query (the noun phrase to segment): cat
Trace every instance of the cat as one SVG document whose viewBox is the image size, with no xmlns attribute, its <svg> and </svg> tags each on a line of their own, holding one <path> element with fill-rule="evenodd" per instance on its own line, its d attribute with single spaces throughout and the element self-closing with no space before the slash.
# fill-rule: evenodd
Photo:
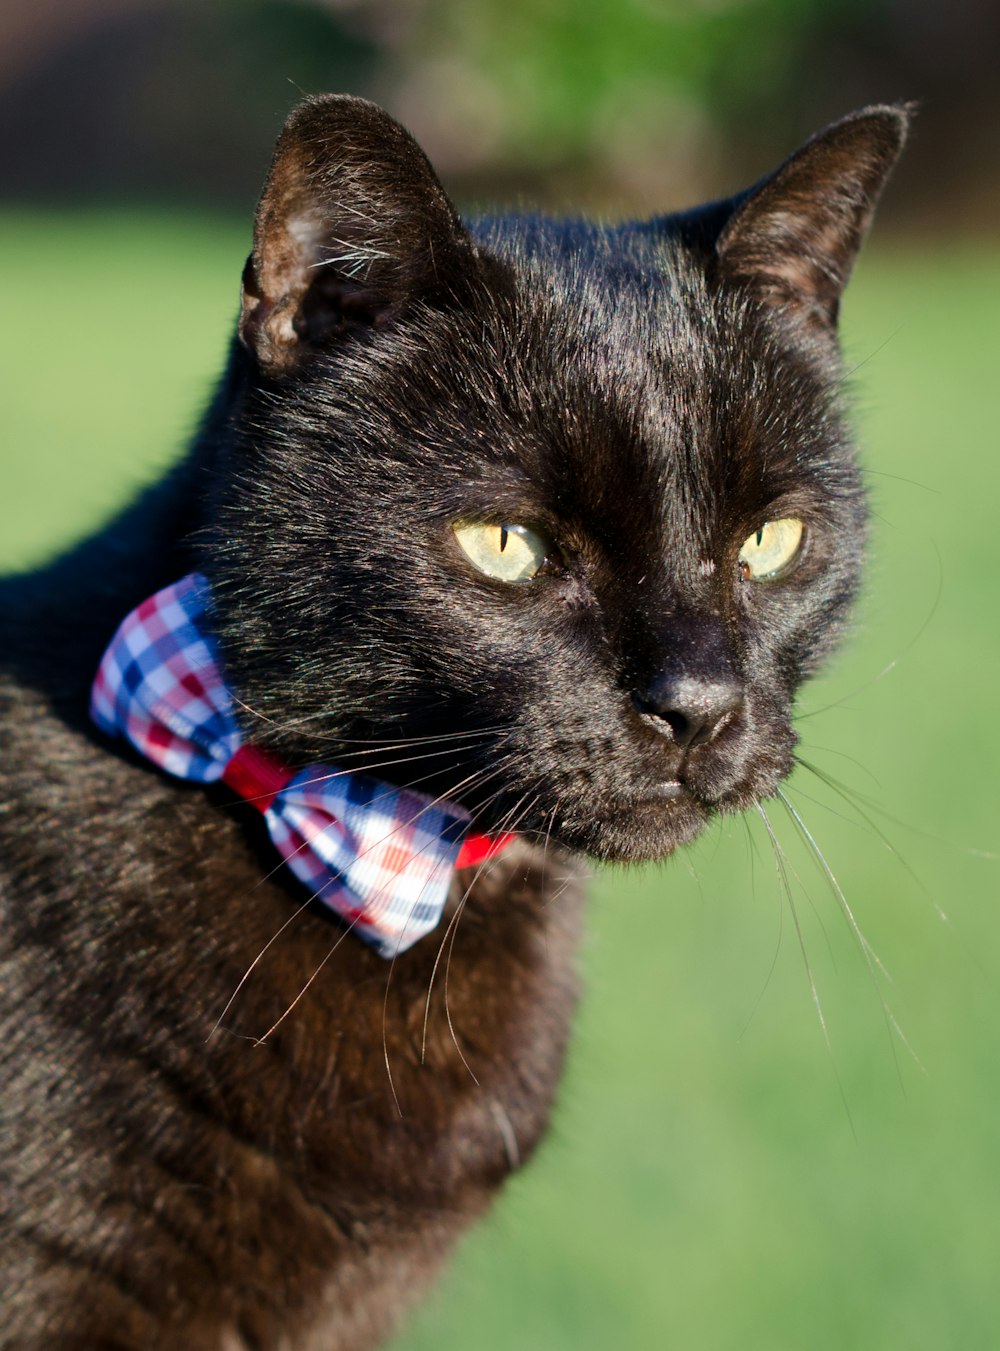
<svg viewBox="0 0 1000 1351">
<path fill-rule="evenodd" d="M 720 812 L 737 812 L 774 793 L 793 763 L 792 697 L 842 631 L 861 574 L 866 500 L 844 411 L 836 329 L 840 296 L 909 123 L 905 106 L 871 106 L 829 127 L 748 192 L 688 212 L 609 227 L 524 214 L 462 222 L 418 146 L 390 116 L 360 98 L 327 95 L 302 102 L 283 129 L 260 202 L 229 363 L 189 456 L 98 535 L 0 589 L 0 885 L 4 1351 L 359 1351 L 382 1344 L 508 1175 L 528 1159 L 546 1128 L 574 1010 L 585 857 L 632 862 L 668 856 Z M 306 850 L 304 817 L 277 817 L 281 792 L 345 791 L 315 839 L 321 853 L 357 806 L 389 802 L 393 836 L 437 821 L 397 867 L 419 872 L 387 930 L 372 918 L 397 866 L 389 854 L 374 885 L 349 867 Z M 210 750 L 172 703 L 159 722 L 139 700 L 171 672 L 172 692 L 208 708 Z M 136 329 L 156 320 L 137 297 Z"/>
</svg>

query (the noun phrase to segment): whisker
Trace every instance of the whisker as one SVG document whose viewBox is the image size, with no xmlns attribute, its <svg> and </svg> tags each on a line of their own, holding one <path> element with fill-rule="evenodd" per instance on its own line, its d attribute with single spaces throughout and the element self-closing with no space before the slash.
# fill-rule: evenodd
<svg viewBox="0 0 1000 1351">
<path fill-rule="evenodd" d="M 452 1017 L 449 1000 L 449 985 L 451 964 L 458 928 L 457 923 L 452 930 L 445 965 L 443 984 L 443 997 L 446 1020 L 450 1035 L 463 1064 L 474 1081 L 478 1083 L 473 1071 L 466 1058 L 459 1042 Z M 516 804 L 507 818 L 509 828 L 516 829 L 519 823 L 538 802 L 537 795 L 530 800 L 519 818 L 512 814 L 521 803 Z M 481 872 L 485 866 L 486 860 L 477 871 Z"/>
<path fill-rule="evenodd" d="M 891 981 L 891 977 L 878 955 L 861 929 L 836 876 L 803 819 L 783 790 L 779 787 L 777 795 L 828 883 L 865 957 L 884 978 Z"/>
<path fill-rule="evenodd" d="M 392 750 L 418 744 L 459 739 L 483 734 L 508 731 L 509 727 L 504 723 L 456 732 L 429 734 L 396 739 L 398 744 L 386 745 L 382 739 L 345 737 L 338 734 L 313 734 L 325 739 L 348 745 L 367 745 Z M 311 721 L 332 716 L 331 710 L 320 710 L 295 719 L 279 721 L 256 709 L 230 691 L 232 701 L 253 717 L 280 732 L 291 731 Z"/>
<path fill-rule="evenodd" d="M 391 1092 L 398 1112 L 402 1117 L 402 1113 L 392 1074 L 389 1057 L 387 1035 L 386 1035 L 389 993 L 399 951 L 398 946 L 389 964 L 383 1001 L 382 1022 L 382 1033 L 383 1055 Z M 480 786 L 501 773 L 507 768 L 506 763 L 493 767 L 488 773 L 478 769 L 456 788 L 461 788 L 474 781 L 478 778 Z M 471 819 L 475 822 L 475 813 Z"/>
<path fill-rule="evenodd" d="M 813 742 L 808 743 L 802 742 L 808 750 L 834 756 L 847 761 L 865 774 L 878 789 L 882 790 L 882 784 L 870 768 L 860 759 L 840 750 Z M 795 759 L 796 763 L 804 763 L 796 753 Z"/>
<path fill-rule="evenodd" d="M 459 900 L 439 943 L 429 980 L 425 1002 L 422 1029 L 420 1063 L 425 1064 L 431 995 L 446 942 L 450 933 L 463 909 L 469 895 L 490 859 L 484 859 L 476 868 L 473 875 Z M 484 804 L 487 805 L 501 795 L 504 790 L 500 789 Z"/>
<path fill-rule="evenodd" d="M 542 864 L 543 872 L 547 874 L 548 852 L 557 809 L 554 805 L 551 810 L 547 813 L 548 821 L 542 846 Z M 548 897 L 544 903 L 545 908 L 565 890 L 564 886 L 554 896 Z M 568 880 L 565 885 L 569 885 Z"/>
<path fill-rule="evenodd" d="M 277 1020 L 260 1036 L 254 1039 L 255 1045 L 262 1046 L 292 1012 L 318 977 L 327 963 L 337 950 L 342 942 L 348 937 L 356 921 L 352 920 L 343 930 L 313 971 L 299 991 Z"/>
<path fill-rule="evenodd" d="M 407 756 L 378 762 L 361 770 L 357 767 L 332 768 L 327 772 L 296 782 L 296 788 L 302 788 L 332 781 L 353 774 L 363 773 L 371 776 L 374 772 L 387 768 L 411 764 L 453 753 L 452 749 L 446 749 L 413 756 Z M 242 798 L 251 804 L 266 799 L 273 795 L 265 793 Z M 399 791 L 399 785 L 389 784 L 386 792 L 371 800 L 378 801 L 389 792 Z M 413 782 L 422 782 L 432 774 Z M 467 746 L 460 749 L 466 751 L 471 748 Z"/>
<path fill-rule="evenodd" d="M 927 896 L 939 917 L 946 923 L 950 924 L 950 919 L 901 853 L 870 816 L 858 804 L 859 800 L 872 812 L 876 813 L 894 825 L 933 842 L 972 856 L 995 862 L 999 856 L 989 851 L 962 847 L 943 837 L 914 826 L 888 812 L 878 803 L 858 790 L 850 789 L 835 778 L 804 759 L 797 757 L 799 763 L 840 797 L 872 831 L 888 851 L 893 854 L 918 886 Z"/>
<path fill-rule="evenodd" d="M 825 922 L 820 908 L 814 899 L 808 888 L 786 852 L 785 857 L 786 868 L 789 872 L 808 902 L 813 915 L 821 931 L 828 956 L 835 972 L 837 969 L 837 959 L 827 926 Z"/>
<path fill-rule="evenodd" d="M 742 1040 L 748 1031 L 774 975 L 779 959 L 783 934 L 784 910 L 779 897 L 778 908 L 778 934 L 769 968 L 764 981 L 739 1034 L 737 1040 Z M 756 877 L 754 862 L 759 853 L 756 839 L 751 831 L 749 821 L 744 814 L 740 818 L 744 826 L 750 861 L 751 883 L 751 894 L 756 900 Z"/>
<path fill-rule="evenodd" d="M 808 953 L 797 909 L 785 866 L 785 855 L 763 803 L 757 802 L 757 810 L 763 821 L 771 843 L 780 884 L 788 904 L 804 965 L 811 994 L 839 1093 L 853 1137 L 858 1139 L 849 1105 L 834 1055 L 828 1027 Z"/>
<path fill-rule="evenodd" d="M 244 986 L 258 965 L 272 946 L 303 912 L 307 910 L 315 898 L 315 894 L 306 897 L 281 925 L 259 951 L 245 971 L 226 1003 L 206 1039 L 206 1046 L 215 1036 Z"/>
<path fill-rule="evenodd" d="M 428 985 L 423 1018 L 421 1048 L 421 1064 L 425 1061 L 429 1017 L 431 996 L 445 945 L 463 910 L 470 893 L 492 859 L 486 858 L 478 865 L 470 881 L 458 903 L 438 946 Z M 520 801 L 512 811 L 507 813 L 500 823 L 499 834 L 509 831 L 512 812 L 520 805 Z M 504 789 L 500 789 L 483 804 L 483 811 L 503 793 Z M 461 1048 L 456 1045 L 460 1056 L 462 1055 Z M 465 1065 L 474 1079 L 471 1069 Z"/>
<path fill-rule="evenodd" d="M 917 888 L 939 921 L 946 925 L 954 940 L 959 943 L 967 958 L 981 970 L 985 970 L 980 954 L 971 949 L 953 924 L 949 915 L 904 855 L 856 799 L 861 799 L 871 810 L 883 816 L 893 825 L 918 833 L 924 838 L 974 856 L 994 860 L 997 856 L 984 851 L 966 850 L 939 836 L 915 828 L 884 810 L 878 803 L 841 783 L 804 759 L 799 758 L 797 762 L 840 798 L 855 815 L 849 818 L 828 803 L 813 797 L 797 786 L 789 785 L 789 790 L 810 801 L 857 829 L 866 827 L 902 868 Z"/>
<path fill-rule="evenodd" d="M 894 1032 L 920 1069 L 924 1068 L 887 1003 L 877 980 L 877 973 L 881 973 L 888 981 L 892 979 L 862 930 L 837 878 L 802 817 L 780 787 L 778 796 L 827 879 L 843 913 L 858 943 L 870 973 L 890 1036 L 890 1044 L 901 1088 L 905 1090 L 895 1050 Z"/>
</svg>

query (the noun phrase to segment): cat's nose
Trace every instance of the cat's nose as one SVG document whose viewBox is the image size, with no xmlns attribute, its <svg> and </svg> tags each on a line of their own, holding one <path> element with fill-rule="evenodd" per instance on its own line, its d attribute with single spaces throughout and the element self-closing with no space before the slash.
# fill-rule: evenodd
<svg viewBox="0 0 1000 1351">
<path fill-rule="evenodd" d="M 661 675 L 644 691 L 633 691 L 632 698 L 635 707 L 659 731 L 668 736 L 682 749 L 689 749 L 712 738 L 724 722 L 741 708 L 744 700 L 742 686 L 734 679 L 687 675 L 681 676 Z"/>
</svg>

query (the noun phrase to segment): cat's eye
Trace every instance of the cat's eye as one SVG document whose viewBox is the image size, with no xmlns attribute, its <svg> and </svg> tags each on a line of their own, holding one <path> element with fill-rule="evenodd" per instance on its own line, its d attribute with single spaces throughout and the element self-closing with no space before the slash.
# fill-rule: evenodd
<svg viewBox="0 0 1000 1351">
<path fill-rule="evenodd" d="M 529 527 L 518 524 L 488 524 L 472 522 L 457 522 L 452 529 L 462 550 L 475 567 L 489 577 L 508 583 L 524 583 L 533 580 L 548 561 L 552 548 L 544 538 Z"/>
<path fill-rule="evenodd" d="M 794 517 L 767 522 L 745 540 L 738 556 L 741 575 L 745 580 L 765 581 L 776 578 L 787 569 L 799 553 L 803 536 L 803 523 Z"/>
</svg>

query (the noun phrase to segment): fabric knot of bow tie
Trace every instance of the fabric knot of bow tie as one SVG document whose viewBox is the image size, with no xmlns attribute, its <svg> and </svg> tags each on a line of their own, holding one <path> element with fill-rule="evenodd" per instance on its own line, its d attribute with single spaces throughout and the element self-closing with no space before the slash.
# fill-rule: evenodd
<svg viewBox="0 0 1000 1351">
<path fill-rule="evenodd" d="M 432 930 L 439 922 L 455 868 L 481 863 L 504 848 L 513 837 L 467 834 L 471 818 L 463 807 L 320 763 L 294 773 L 268 753 L 243 743 L 209 623 L 210 587 L 203 575 L 191 574 L 145 601 L 122 622 L 104 656 L 92 687 L 91 717 L 104 732 L 124 737 L 159 768 L 181 779 L 202 783 L 223 782 L 263 812 L 273 844 L 296 878 L 384 957 L 392 958 Z"/>
</svg>

